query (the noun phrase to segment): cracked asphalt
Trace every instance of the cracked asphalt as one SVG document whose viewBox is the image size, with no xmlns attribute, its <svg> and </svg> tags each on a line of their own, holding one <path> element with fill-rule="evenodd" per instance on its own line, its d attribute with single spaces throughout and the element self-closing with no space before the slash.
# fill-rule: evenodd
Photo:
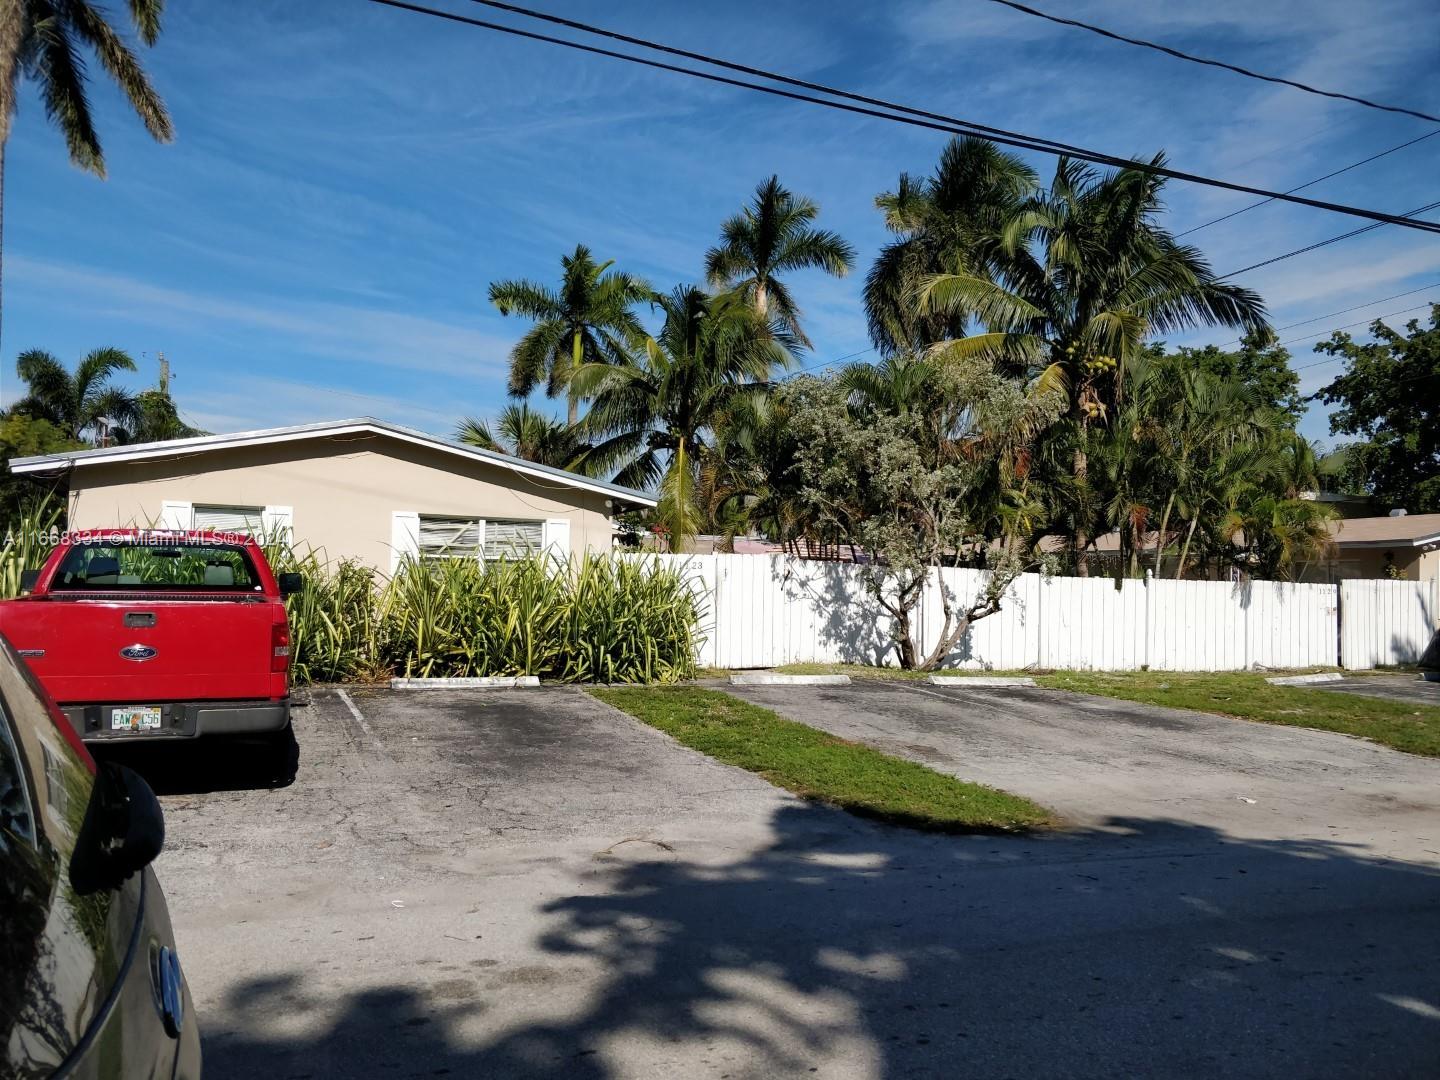
<svg viewBox="0 0 1440 1080">
<path fill-rule="evenodd" d="M 1440 821 L 1398 777 L 1414 758 L 1366 774 L 1367 791 L 1392 799 L 1329 805 L 1331 831 L 1312 828 L 1324 805 L 1291 830 L 1268 807 L 1237 803 L 1224 814 L 1266 811 L 1262 829 L 1208 813 L 1202 791 L 1180 783 L 1173 799 L 1126 798 L 1126 775 L 1161 789 L 1154 728 L 1174 762 L 1175 717 L 1134 707 L 1123 717 L 1057 700 L 1021 709 L 914 693 L 924 710 L 859 694 L 813 694 L 786 707 L 830 724 L 897 725 L 896 741 L 941 748 L 957 771 L 995 761 L 999 741 L 1032 758 L 1027 793 L 1079 808 L 1072 829 L 1037 837 L 942 837 L 900 831 L 809 804 L 684 748 L 573 688 L 533 691 L 391 693 L 318 689 L 296 718 L 302 765 L 292 787 L 248 787 L 241 757 L 196 746 L 147 770 L 164 793 L 168 841 L 158 866 L 196 1003 L 210 1077 L 698 1077 L 1205 1076 L 1435 1076 L 1440 1059 L 1440 861 L 1390 841 L 1389 819 L 1440 851 Z M 1055 748 L 1083 737 L 1151 749 L 1066 775 Z M 1295 753 L 1354 769 L 1332 742 L 1260 743 L 1256 755 Z M 1274 780 L 1296 798 L 1313 776 L 1281 764 Z M 1198 733 L 1199 742 L 1246 741 L 1253 725 Z M 1074 793 L 1104 775 L 1088 803 Z"/>
</svg>

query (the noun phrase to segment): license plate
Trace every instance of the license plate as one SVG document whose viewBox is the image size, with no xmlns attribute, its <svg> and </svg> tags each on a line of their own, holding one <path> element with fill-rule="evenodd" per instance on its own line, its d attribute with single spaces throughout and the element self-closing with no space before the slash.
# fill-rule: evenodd
<svg viewBox="0 0 1440 1080">
<path fill-rule="evenodd" d="M 160 707 L 126 707 L 112 709 L 111 718 L 111 731 L 133 731 L 158 730 L 162 725 L 162 711 Z"/>
</svg>

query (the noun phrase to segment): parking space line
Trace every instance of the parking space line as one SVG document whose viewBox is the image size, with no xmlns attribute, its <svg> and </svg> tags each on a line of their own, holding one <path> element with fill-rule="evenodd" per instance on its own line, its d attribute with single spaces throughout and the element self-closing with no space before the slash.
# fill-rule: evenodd
<svg viewBox="0 0 1440 1080">
<path fill-rule="evenodd" d="M 382 757 L 388 760 L 392 760 L 381 741 L 370 727 L 362 714 L 345 689 L 341 688 L 335 688 L 335 695 L 342 701 L 365 735 Z"/>
</svg>

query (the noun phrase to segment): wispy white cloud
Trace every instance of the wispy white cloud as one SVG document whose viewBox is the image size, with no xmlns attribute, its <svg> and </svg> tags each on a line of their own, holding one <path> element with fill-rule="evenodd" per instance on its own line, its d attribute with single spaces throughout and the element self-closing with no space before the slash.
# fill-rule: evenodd
<svg viewBox="0 0 1440 1080">
<path fill-rule="evenodd" d="M 233 375 L 214 380 L 206 391 L 185 394 L 181 400 L 184 416 L 193 425 L 218 433 L 365 416 L 370 416 L 448 437 L 454 430 L 459 416 L 454 409 L 415 403 L 394 395 L 382 395 L 279 378 Z"/>
<path fill-rule="evenodd" d="M 494 379 L 502 370 L 511 339 L 470 326 L 376 308 L 270 297 L 223 296 L 153 284 L 130 276 L 88 269 L 62 262 L 16 254 L 6 258 L 7 284 L 13 293 L 32 303 L 45 296 L 63 296 L 66 307 L 82 307 L 92 317 L 141 323 L 173 332 L 181 325 L 282 336 L 296 356 L 321 356 L 347 362 L 445 374 L 464 379 Z"/>
</svg>

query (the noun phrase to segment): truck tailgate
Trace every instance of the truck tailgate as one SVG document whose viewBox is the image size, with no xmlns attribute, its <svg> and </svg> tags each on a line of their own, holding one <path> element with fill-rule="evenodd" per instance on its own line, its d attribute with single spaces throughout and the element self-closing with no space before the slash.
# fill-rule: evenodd
<svg viewBox="0 0 1440 1080">
<path fill-rule="evenodd" d="M 0 628 L 59 704 L 99 701 L 142 704 L 175 701 L 262 699 L 273 696 L 271 671 L 273 604 L 252 598 L 50 597 L 10 602 L 0 607 Z"/>
</svg>

